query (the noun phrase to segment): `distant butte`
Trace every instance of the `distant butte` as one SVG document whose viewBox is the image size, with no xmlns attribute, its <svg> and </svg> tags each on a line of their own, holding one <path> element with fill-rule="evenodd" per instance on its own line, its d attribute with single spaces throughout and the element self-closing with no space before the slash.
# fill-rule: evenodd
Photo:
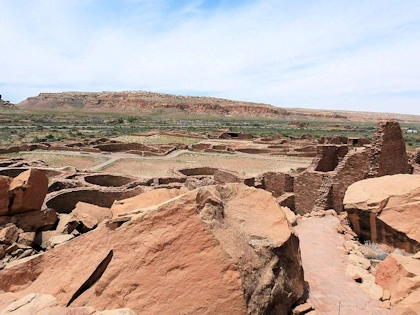
<svg viewBox="0 0 420 315">
<path fill-rule="evenodd" d="M 167 94 L 142 91 L 123 91 L 119 92 L 73 92 L 51 93 L 41 93 L 37 96 L 28 98 L 17 105 L 20 109 L 55 110 L 76 110 L 104 112 L 132 112 L 149 113 L 158 112 L 164 114 L 184 114 L 264 118 L 285 118 L 292 120 L 302 117 L 309 119 L 317 119 L 321 118 L 338 120 L 359 121 L 368 121 L 391 118 L 395 120 L 409 122 L 420 122 L 420 116 L 399 114 L 358 112 L 330 110 L 322 110 L 276 107 L 268 104 L 240 101 L 209 97 L 185 96 Z"/>
</svg>

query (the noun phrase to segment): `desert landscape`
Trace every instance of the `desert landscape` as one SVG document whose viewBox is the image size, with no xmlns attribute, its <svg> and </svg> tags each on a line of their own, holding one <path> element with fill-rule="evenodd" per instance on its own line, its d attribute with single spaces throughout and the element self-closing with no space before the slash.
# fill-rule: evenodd
<svg viewBox="0 0 420 315">
<path fill-rule="evenodd" d="M 113 92 L 91 93 L 68 92 L 64 93 L 43 93 L 17 104 L 1 101 L 0 124 L 0 314 L 202 314 L 420 314 L 420 196 L 420 116 L 410 115 L 293 109 L 214 98 L 169 95 L 146 92 Z"/>
</svg>

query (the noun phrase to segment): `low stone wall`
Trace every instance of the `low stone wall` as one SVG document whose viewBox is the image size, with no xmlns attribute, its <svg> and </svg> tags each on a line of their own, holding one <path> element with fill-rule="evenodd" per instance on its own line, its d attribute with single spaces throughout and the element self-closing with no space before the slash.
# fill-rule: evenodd
<svg viewBox="0 0 420 315">
<path fill-rule="evenodd" d="M 262 188 L 266 190 L 271 192 L 275 197 L 279 197 L 286 192 L 294 192 L 294 177 L 290 174 L 278 172 L 268 172 L 263 174 L 262 184 Z"/>
</svg>

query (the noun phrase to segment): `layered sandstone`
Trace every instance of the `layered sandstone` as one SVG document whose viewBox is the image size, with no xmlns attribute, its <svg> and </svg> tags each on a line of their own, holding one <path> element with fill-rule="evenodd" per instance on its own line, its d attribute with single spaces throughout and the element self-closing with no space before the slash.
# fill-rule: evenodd
<svg viewBox="0 0 420 315">
<path fill-rule="evenodd" d="M 286 115 L 289 114 L 286 110 L 265 104 L 257 103 L 233 101 L 225 99 L 206 97 L 202 97 L 182 96 L 141 91 L 126 91 L 124 92 L 93 92 L 89 93 L 79 92 L 49 93 L 42 93 L 35 97 L 31 97 L 18 104 L 19 108 L 56 109 L 74 109 L 120 111 L 151 111 L 156 110 L 179 111 L 198 114 L 261 116 Z"/>
<path fill-rule="evenodd" d="M 344 200 L 344 206 L 354 230 L 362 240 L 370 240 L 374 242 L 383 243 L 396 247 L 404 249 L 408 252 L 415 252 L 420 250 L 420 231 L 418 227 L 420 223 L 420 175 L 400 174 L 398 175 L 386 176 L 368 179 L 357 182 L 348 187 Z"/>
<path fill-rule="evenodd" d="M 0 299 L 11 302 L 30 293 L 50 294 L 56 298 L 58 306 L 91 306 L 98 310 L 127 307 L 140 314 L 287 314 L 292 306 L 303 293 L 304 286 L 298 239 L 289 225 L 285 215 L 270 193 L 238 184 L 230 184 L 225 186 L 213 186 L 201 188 L 166 201 L 160 205 L 139 209 L 134 205 L 129 214 L 106 226 L 102 226 L 29 261 L 0 272 L 0 291 L 5 292 Z"/>
</svg>

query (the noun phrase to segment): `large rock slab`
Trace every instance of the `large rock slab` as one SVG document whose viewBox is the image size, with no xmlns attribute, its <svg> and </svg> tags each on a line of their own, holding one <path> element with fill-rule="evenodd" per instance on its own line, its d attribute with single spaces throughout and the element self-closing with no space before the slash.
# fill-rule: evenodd
<svg viewBox="0 0 420 315">
<path fill-rule="evenodd" d="M 26 232 L 52 229 L 57 221 L 57 213 L 52 209 L 45 209 L 39 211 L 39 210 L 22 213 L 10 216 L 0 216 L 0 227 L 9 223 L 14 224 Z"/>
<path fill-rule="evenodd" d="M 284 214 L 271 193 L 239 184 L 231 184 L 224 186 L 203 187 L 171 199 L 160 204 L 141 209 L 135 204 L 122 225 L 114 224 L 103 225 L 94 230 L 28 261 L 0 272 L 0 292 L 5 292 L 0 298 L 21 297 L 32 292 L 54 295 L 61 307 L 70 303 L 70 307 L 89 306 L 99 310 L 127 307 L 140 314 L 275 314 L 286 315 L 292 306 L 303 293 L 304 285 L 298 238 L 290 227 Z"/>
<path fill-rule="evenodd" d="M 102 207 L 95 205 L 83 202 L 78 202 L 75 208 L 72 212 L 72 214 L 81 213 L 89 215 L 94 218 L 97 219 L 98 223 L 100 223 L 112 217 L 112 213 L 110 209 L 108 208 Z"/>
<path fill-rule="evenodd" d="M 420 175 L 399 174 L 399 175 L 386 176 L 368 179 L 357 182 L 351 185 L 346 192 L 344 200 L 344 207 L 350 221 L 354 230 L 362 240 L 370 240 L 374 242 L 383 243 L 414 253 L 420 250 L 420 202 Z"/>
<path fill-rule="evenodd" d="M 157 189 L 142 193 L 138 195 L 131 198 L 126 199 L 117 201 L 114 202 L 111 208 L 112 216 L 114 218 L 121 214 L 137 209 L 144 208 L 156 205 L 185 193 L 185 192 L 178 189 L 169 189 L 163 188 L 161 189 Z"/>
<path fill-rule="evenodd" d="M 0 215 L 12 215 L 36 210 L 40 210 L 48 190 L 48 179 L 44 172 L 38 169 L 32 168 L 20 174 L 12 180 L 9 186 L 9 196 L 11 196 L 9 207 L 7 212 L 1 212 Z"/>
</svg>

